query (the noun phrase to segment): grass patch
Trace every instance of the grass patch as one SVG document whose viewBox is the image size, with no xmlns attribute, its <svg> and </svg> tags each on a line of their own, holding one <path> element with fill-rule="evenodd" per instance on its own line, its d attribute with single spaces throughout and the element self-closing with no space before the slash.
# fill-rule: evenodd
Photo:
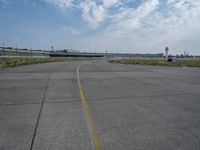
<svg viewBox="0 0 200 150">
<path fill-rule="evenodd" d="M 25 57 L 27 58 L 12 58 L 4 59 L 0 61 L 0 68 L 11 67 L 19 66 L 22 65 L 35 64 L 40 63 L 55 62 L 68 61 L 72 61 L 77 60 L 79 59 L 71 58 L 29 58 Z"/>
<path fill-rule="evenodd" d="M 111 63 L 117 63 L 126 64 L 130 64 L 145 65 L 162 66 L 179 67 L 185 66 L 190 67 L 200 67 L 200 59 L 176 59 L 178 60 L 174 63 L 168 62 L 166 60 L 160 59 L 122 59 L 120 60 L 110 60 Z"/>
</svg>

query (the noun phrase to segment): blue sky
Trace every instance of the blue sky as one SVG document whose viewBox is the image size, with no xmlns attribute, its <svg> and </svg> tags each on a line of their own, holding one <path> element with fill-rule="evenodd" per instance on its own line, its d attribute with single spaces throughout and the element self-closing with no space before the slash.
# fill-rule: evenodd
<svg viewBox="0 0 200 150">
<path fill-rule="evenodd" d="M 183 53 L 183 51 L 187 51 L 191 54 L 196 54 L 200 55 L 200 0 L 0 0 L 0 43 L 5 42 L 7 45 L 12 46 L 25 47 L 35 49 L 49 49 L 53 46 L 57 49 L 77 49 L 82 51 L 95 52 L 115 52 L 138 53 L 158 53 L 163 52 L 166 46 L 170 46 L 170 53 L 175 54 Z"/>
</svg>

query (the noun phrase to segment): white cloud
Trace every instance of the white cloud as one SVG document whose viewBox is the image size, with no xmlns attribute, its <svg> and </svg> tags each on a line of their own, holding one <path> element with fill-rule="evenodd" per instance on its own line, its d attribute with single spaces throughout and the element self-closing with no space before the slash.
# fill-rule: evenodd
<svg viewBox="0 0 200 150">
<path fill-rule="evenodd" d="M 73 0 L 47 0 L 55 2 L 53 3 L 62 7 L 63 1 L 68 4 L 63 6 L 74 7 L 82 11 L 81 15 L 83 20 L 91 27 L 96 30 L 97 34 L 91 37 L 84 37 L 84 39 L 78 39 L 84 48 L 85 43 L 92 43 L 86 48 L 96 49 L 100 47 L 104 49 L 109 49 L 125 51 L 134 52 L 138 50 L 141 52 L 141 50 L 151 50 L 159 52 L 167 45 L 177 49 L 189 41 L 191 42 L 191 40 L 196 41 L 200 40 L 198 36 L 194 36 L 195 33 L 200 34 L 200 0 L 168 0 L 164 1 L 160 0 L 141 0 L 138 5 L 134 5 L 138 0 L 97 0 L 99 1 L 91 0 L 84 0 L 79 3 L 73 4 Z M 99 27 L 103 27 L 101 26 L 104 25 L 102 30 L 98 32 Z M 188 43 L 192 49 L 193 46 Z M 132 5 L 128 5 L 128 3 L 132 3 Z"/>
<path fill-rule="evenodd" d="M 78 35 L 81 31 L 77 29 L 73 28 L 75 27 L 69 26 L 62 26 L 61 29 L 65 31 L 65 32 L 70 34 L 73 35 Z"/>
<path fill-rule="evenodd" d="M 59 6 L 60 7 L 68 7 L 74 5 L 72 4 L 74 0 L 45 0 L 48 2 Z"/>
<path fill-rule="evenodd" d="M 157 0 L 149 0 L 139 6 L 137 9 L 132 8 L 126 9 L 119 13 L 113 16 L 113 23 L 109 28 L 109 30 L 114 31 L 112 30 L 117 31 L 115 30 L 122 32 L 130 32 L 130 30 L 132 30 L 137 29 L 141 27 L 141 23 L 142 19 L 146 19 L 145 17 L 149 16 L 157 7 L 159 3 L 159 1 Z"/>
<path fill-rule="evenodd" d="M 99 23 L 103 21 L 105 17 L 105 10 L 103 6 L 102 5 L 98 5 L 93 1 L 89 1 L 85 2 L 82 2 L 80 6 L 80 7 L 82 10 L 82 18 L 91 25 L 91 26 L 95 28 L 97 27 Z"/>
<path fill-rule="evenodd" d="M 103 0 L 103 6 L 106 8 L 108 8 L 118 3 L 119 3 L 120 0 Z"/>
<path fill-rule="evenodd" d="M 83 20 L 84 20 L 89 23 L 89 25 L 93 28 L 97 28 L 99 25 L 100 24 L 108 18 L 109 13 L 107 13 L 108 9 L 113 6 L 119 3 L 121 1 L 119 0 L 102 0 L 100 4 L 97 4 L 97 2 L 93 0 L 84 0 L 86 1 L 82 1 L 79 6 L 82 10 L 82 16 Z"/>
<path fill-rule="evenodd" d="M 107 13 L 110 7 L 117 6 L 120 4 L 125 3 L 130 1 L 128 0 L 129 1 L 126 0 L 123 2 L 119 0 L 102 0 L 102 3 L 98 5 L 97 6 L 96 1 L 86 0 L 87 1 L 83 1 L 80 6 L 81 6 L 83 12 L 82 16 L 84 20 L 90 24 L 91 26 L 95 28 L 99 26 L 99 24 L 105 21 L 111 17 L 113 18 L 113 23 L 120 22 L 119 24 L 117 23 L 120 28 L 127 28 L 125 27 L 132 28 L 137 28 L 139 25 L 140 19 L 141 19 L 147 16 L 153 11 L 155 10 L 157 5 L 159 4 L 158 0 L 149 0 L 144 3 L 135 10 L 135 8 L 131 8 L 125 9 L 119 13 L 115 14 L 113 14 Z M 121 21 L 120 19 L 121 17 Z"/>
</svg>

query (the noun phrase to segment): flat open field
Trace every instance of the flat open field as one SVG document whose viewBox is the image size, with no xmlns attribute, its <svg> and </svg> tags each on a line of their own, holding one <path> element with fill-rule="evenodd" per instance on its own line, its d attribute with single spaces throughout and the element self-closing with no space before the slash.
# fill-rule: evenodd
<svg viewBox="0 0 200 150">
<path fill-rule="evenodd" d="M 12 68 L 0 68 L 0 150 L 7 150 L 90 150 L 94 149 L 111 150 L 200 150 L 200 68 L 178 67 L 169 67 L 138 65 L 128 65 L 113 63 L 109 63 L 103 60 L 98 60 L 94 61 L 79 61 L 59 62 L 29 65 Z M 81 98 L 79 91 L 83 92 Z M 80 80 L 81 87 L 77 84 Z"/>
<path fill-rule="evenodd" d="M 4 57 L 0 58 L 0 68 L 13 67 L 24 65 L 35 64 L 40 63 L 55 62 L 70 61 L 78 60 L 75 58 L 55 58 L 57 57 L 53 58 L 47 57 L 43 58 L 37 57 L 13 57 L 15 58 L 9 57 L 11 58 L 7 57 L 3 58 Z"/>
<path fill-rule="evenodd" d="M 109 62 L 116 63 L 126 64 L 139 65 L 145 65 L 160 66 L 177 67 L 181 67 L 185 66 L 190 67 L 200 67 L 200 58 L 180 58 L 176 59 L 176 61 L 172 63 L 173 62 L 167 62 L 167 60 L 163 59 L 154 59 L 148 58 L 144 59 L 144 58 L 139 59 L 135 58 L 137 59 L 126 59 L 112 60 Z"/>
</svg>

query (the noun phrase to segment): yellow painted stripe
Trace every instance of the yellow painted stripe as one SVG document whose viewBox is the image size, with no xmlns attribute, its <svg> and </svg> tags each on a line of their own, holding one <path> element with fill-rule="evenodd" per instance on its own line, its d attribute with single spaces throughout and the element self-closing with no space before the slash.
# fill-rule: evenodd
<svg viewBox="0 0 200 150">
<path fill-rule="evenodd" d="M 102 149 L 99 137 L 97 133 L 97 131 L 93 120 L 92 119 L 88 104 L 87 104 L 85 96 L 83 90 L 80 80 L 80 74 L 79 72 L 81 64 L 77 67 L 76 72 L 78 85 L 80 94 L 81 102 L 84 109 L 84 114 L 85 112 L 86 119 L 88 122 L 91 132 L 92 140 L 95 146 L 95 149 L 98 150 L 102 150 Z"/>
</svg>

